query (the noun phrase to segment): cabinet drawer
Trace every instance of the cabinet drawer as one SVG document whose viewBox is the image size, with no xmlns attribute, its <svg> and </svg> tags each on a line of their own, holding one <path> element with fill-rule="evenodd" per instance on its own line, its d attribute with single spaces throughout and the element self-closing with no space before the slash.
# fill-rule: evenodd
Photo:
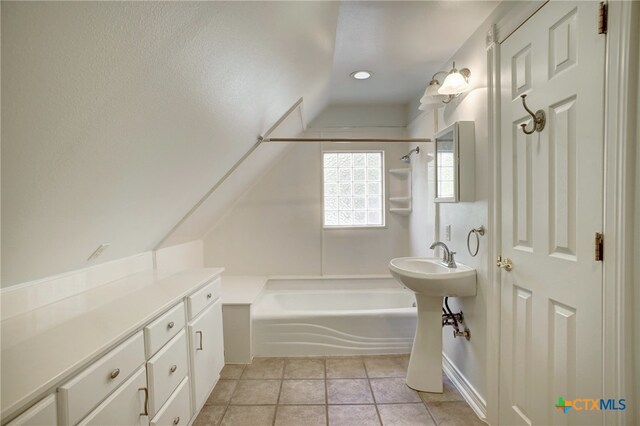
<svg viewBox="0 0 640 426">
<path fill-rule="evenodd" d="M 80 426 L 91 425 L 101 426 L 108 425 L 143 425 L 148 421 L 148 417 L 144 416 L 145 392 L 147 387 L 146 378 L 146 371 L 143 366 L 130 378 L 125 382 L 79 424 Z"/>
<path fill-rule="evenodd" d="M 144 331 L 145 347 L 147 358 L 152 357 L 160 348 L 180 331 L 185 326 L 185 314 L 184 303 L 180 302 L 179 304 L 145 327 Z"/>
<path fill-rule="evenodd" d="M 186 333 L 183 329 L 147 363 L 147 369 L 149 389 L 149 412 L 150 416 L 154 416 L 176 388 L 187 375 L 188 371 L 188 363 Z"/>
<path fill-rule="evenodd" d="M 112 392 L 122 384 L 134 371 L 145 362 L 143 337 L 144 333 L 140 332 L 101 358 L 77 376 L 59 388 L 59 404 L 60 420 L 63 425 L 75 424 L 85 416 Z"/>
<path fill-rule="evenodd" d="M 187 301 L 189 316 L 189 320 L 193 319 L 204 309 L 215 301 L 221 293 L 221 279 L 218 278 L 213 281 L 191 295 L 187 297 Z"/>
<path fill-rule="evenodd" d="M 7 426 L 51 426 L 57 424 L 57 415 L 55 395 L 50 395 L 39 402 L 30 408 L 24 413 L 8 424 Z"/>
<path fill-rule="evenodd" d="M 188 425 L 191 415 L 188 377 L 185 377 L 176 390 L 171 396 L 167 402 L 160 410 L 150 423 L 151 426 L 173 426 Z"/>
</svg>

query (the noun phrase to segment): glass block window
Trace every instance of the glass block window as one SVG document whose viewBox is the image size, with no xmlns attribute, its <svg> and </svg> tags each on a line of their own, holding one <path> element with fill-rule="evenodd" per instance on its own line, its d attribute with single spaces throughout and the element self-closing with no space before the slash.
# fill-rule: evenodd
<svg viewBox="0 0 640 426">
<path fill-rule="evenodd" d="M 375 227 L 384 225 L 384 156 L 382 151 L 371 151 L 367 152 L 323 152 L 324 197 L 323 214 L 325 227 Z"/>
</svg>

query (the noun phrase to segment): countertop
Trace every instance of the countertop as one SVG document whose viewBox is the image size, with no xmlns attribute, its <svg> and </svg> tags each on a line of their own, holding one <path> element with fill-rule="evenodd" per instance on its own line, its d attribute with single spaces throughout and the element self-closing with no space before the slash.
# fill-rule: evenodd
<svg viewBox="0 0 640 426">
<path fill-rule="evenodd" d="M 222 281 L 222 301 L 223 305 L 249 305 L 253 303 L 262 291 L 268 279 L 266 276 L 230 276 L 224 275 Z"/>
<path fill-rule="evenodd" d="M 3 419 L 13 416 L 19 410 L 31 404 L 87 366 L 189 294 L 222 273 L 225 268 L 207 268 L 181 272 L 159 271 L 138 273 L 62 300 L 5 320 L 1 324 L 2 349 L 1 354 L 1 415 Z"/>
</svg>

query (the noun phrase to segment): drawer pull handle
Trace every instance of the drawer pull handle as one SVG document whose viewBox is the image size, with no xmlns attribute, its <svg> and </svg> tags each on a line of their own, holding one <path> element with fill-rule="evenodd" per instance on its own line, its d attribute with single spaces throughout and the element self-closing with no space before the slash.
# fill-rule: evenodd
<svg viewBox="0 0 640 426">
<path fill-rule="evenodd" d="M 144 411 L 144 412 L 139 415 L 142 416 L 148 416 L 149 414 L 148 409 L 149 395 L 148 388 L 144 387 L 146 388 L 139 388 L 139 391 L 143 390 L 145 394 Z"/>
<path fill-rule="evenodd" d="M 172 329 L 175 325 L 173 321 L 169 322 L 167 326 L 168 326 L 169 329 Z"/>
<path fill-rule="evenodd" d="M 173 423 L 174 425 L 178 425 L 180 421 L 180 417 L 176 417 L 175 419 L 174 417 Z"/>
<path fill-rule="evenodd" d="M 170 372 L 173 373 L 177 370 L 177 364 L 176 366 L 175 364 L 170 367 Z"/>
<path fill-rule="evenodd" d="M 199 347 L 196 348 L 196 350 L 203 350 L 203 335 L 202 331 L 196 331 L 196 335 L 198 335 L 200 336 L 199 343 Z"/>
<path fill-rule="evenodd" d="M 111 379 L 115 379 L 120 374 L 120 370 L 121 369 L 117 368 L 110 373 L 110 377 Z"/>
<path fill-rule="evenodd" d="M 211 299 L 212 297 L 212 293 L 208 293 L 207 295 L 207 299 Z"/>
</svg>

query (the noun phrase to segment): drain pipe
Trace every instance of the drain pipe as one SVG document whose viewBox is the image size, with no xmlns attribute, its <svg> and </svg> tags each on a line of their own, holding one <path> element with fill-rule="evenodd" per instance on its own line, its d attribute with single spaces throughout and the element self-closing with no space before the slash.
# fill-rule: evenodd
<svg viewBox="0 0 640 426">
<path fill-rule="evenodd" d="M 470 331 L 468 327 L 464 324 L 464 316 L 462 310 L 458 313 L 453 313 L 449 306 L 448 301 L 448 297 L 445 297 L 442 317 L 442 327 L 449 325 L 453 327 L 453 337 L 456 338 L 460 336 L 464 337 L 468 340 L 470 340 Z M 464 331 L 460 331 L 460 325 L 464 325 Z"/>
</svg>

